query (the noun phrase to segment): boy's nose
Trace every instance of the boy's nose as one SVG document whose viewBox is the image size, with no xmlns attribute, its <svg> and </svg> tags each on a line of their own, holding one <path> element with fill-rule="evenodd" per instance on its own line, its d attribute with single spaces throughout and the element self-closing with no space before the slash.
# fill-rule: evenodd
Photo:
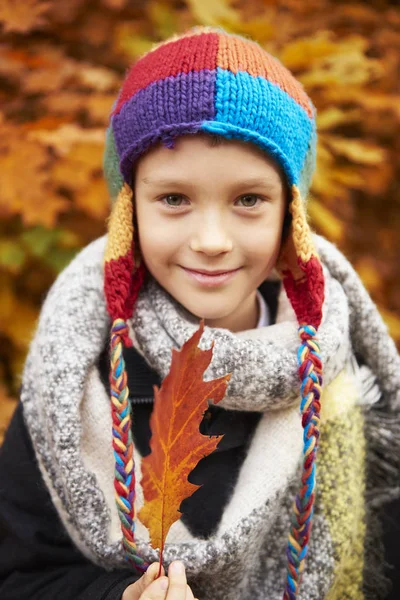
<svg viewBox="0 0 400 600">
<path fill-rule="evenodd" d="M 198 228 L 192 236 L 190 244 L 191 249 L 196 252 L 203 252 L 210 255 L 214 255 L 231 251 L 233 247 L 232 237 L 223 226 L 223 224 L 214 219 L 211 219 Z"/>
</svg>

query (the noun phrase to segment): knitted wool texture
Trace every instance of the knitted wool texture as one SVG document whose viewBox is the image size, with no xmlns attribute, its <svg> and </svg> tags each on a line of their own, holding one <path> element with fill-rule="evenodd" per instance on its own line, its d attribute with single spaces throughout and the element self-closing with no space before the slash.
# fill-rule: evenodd
<svg viewBox="0 0 400 600">
<path fill-rule="evenodd" d="M 107 132 L 104 168 L 113 202 L 113 209 L 108 224 L 108 241 L 104 258 L 105 277 L 104 286 L 108 312 L 111 318 L 110 375 L 115 461 L 115 494 L 127 557 L 140 571 L 148 567 L 137 551 L 135 540 L 135 474 L 128 385 L 122 349 L 132 345 L 126 321 L 133 315 L 138 294 L 147 273 L 134 242 L 132 188 L 133 167 L 138 158 L 155 144 L 161 142 L 169 148 L 174 148 L 174 138 L 183 135 L 205 132 L 254 143 L 277 161 L 283 170 L 291 191 L 290 208 L 292 215 L 291 234 L 281 251 L 277 267 L 298 321 L 300 342 L 298 359 L 304 434 L 304 464 L 301 485 L 293 505 L 293 517 L 287 548 L 288 569 L 284 598 L 296 599 L 305 563 L 313 517 L 322 378 L 322 365 L 317 337 L 324 298 L 324 276 L 306 218 L 306 200 L 315 165 L 316 143 L 315 108 L 301 85 L 283 65 L 255 42 L 217 28 L 196 27 L 156 45 L 135 63 L 128 72 L 112 112 Z"/>
</svg>

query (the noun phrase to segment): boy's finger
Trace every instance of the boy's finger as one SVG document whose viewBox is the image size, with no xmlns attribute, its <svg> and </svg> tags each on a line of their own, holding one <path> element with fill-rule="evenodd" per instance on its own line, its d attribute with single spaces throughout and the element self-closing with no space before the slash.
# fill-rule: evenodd
<svg viewBox="0 0 400 600">
<path fill-rule="evenodd" d="M 159 567 L 159 563 L 157 562 L 151 564 L 146 571 L 142 576 L 134 585 L 130 591 L 131 597 L 129 597 L 129 600 L 135 600 L 139 599 L 148 586 L 155 580 L 158 574 Z M 161 575 L 165 575 L 165 571 L 163 566 L 161 570 Z M 125 595 L 128 597 L 128 594 Z M 124 600 L 124 598 L 121 599 Z"/>
<path fill-rule="evenodd" d="M 165 600 L 167 596 L 168 582 L 168 578 L 164 576 L 154 580 L 144 591 L 142 595 L 140 596 L 139 600 Z"/>
<path fill-rule="evenodd" d="M 159 569 L 159 562 L 155 562 L 150 565 L 147 570 L 145 574 L 145 578 L 146 586 L 150 585 L 151 582 L 156 579 Z M 164 567 L 162 567 L 160 576 L 164 576 L 165 572 Z"/>
<path fill-rule="evenodd" d="M 185 600 L 197 600 L 194 597 L 193 593 L 188 584 L 186 590 L 186 595 Z"/>
<path fill-rule="evenodd" d="M 169 567 L 168 572 L 169 587 L 168 588 L 167 600 L 186 600 L 187 588 L 187 583 L 185 569 L 183 563 L 180 561 L 173 561 Z"/>
</svg>

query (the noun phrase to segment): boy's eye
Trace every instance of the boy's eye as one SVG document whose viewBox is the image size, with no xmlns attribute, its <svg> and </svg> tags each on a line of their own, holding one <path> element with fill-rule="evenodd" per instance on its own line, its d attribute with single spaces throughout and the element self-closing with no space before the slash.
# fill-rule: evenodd
<svg viewBox="0 0 400 600">
<path fill-rule="evenodd" d="M 243 206 L 246 208 L 254 208 L 257 204 L 257 199 L 261 202 L 265 201 L 263 199 L 255 194 L 248 194 L 243 196 L 238 199 L 244 202 Z M 165 201 L 168 207 L 173 208 L 179 207 L 182 205 L 180 201 L 183 197 L 178 194 L 171 194 L 165 196 L 161 198 L 161 201 Z M 246 203 L 250 199 L 251 204 Z M 170 199 L 173 199 L 172 203 L 169 202 Z M 178 199 L 178 203 L 174 202 Z"/>
<path fill-rule="evenodd" d="M 167 200 L 172 198 L 173 199 L 182 199 L 182 196 L 177 194 L 171 194 L 166 196 L 165 196 L 160 200 Z M 182 205 L 174 202 L 171 204 L 168 202 L 167 201 L 167 205 L 171 207 L 178 207 Z"/>
<path fill-rule="evenodd" d="M 264 201 L 260 197 L 254 194 L 250 194 L 243 196 L 238 200 L 244 200 L 246 201 L 244 205 L 245 207 L 250 208 L 256 206 L 257 202 L 257 200 L 261 200 L 261 202 Z M 252 205 L 247 204 L 247 200 L 249 199 L 251 200 L 255 200 L 255 202 L 251 204 Z"/>
</svg>

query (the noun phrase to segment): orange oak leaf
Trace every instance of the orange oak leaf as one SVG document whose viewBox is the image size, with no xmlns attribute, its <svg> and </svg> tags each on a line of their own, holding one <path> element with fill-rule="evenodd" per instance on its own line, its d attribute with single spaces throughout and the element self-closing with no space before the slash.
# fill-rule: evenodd
<svg viewBox="0 0 400 600">
<path fill-rule="evenodd" d="M 145 502 L 138 515 L 139 519 L 149 529 L 151 545 L 160 550 L 160 570 L 165 541 L 170 526 L 182 516 L 179 510 L 182 501 L 193 494 L 200 486 L 190 483 L 187 478 L 200 460 L 214 451 L 223 436 L 208 437 L 200 433 L 199 426 L 210 399 L 215 404 L 223 400 L 231 373 L 207 382 L 203 381 L 203 375 L 211 361 L 214 342 L 209 350 L 202 350 L 197 346 L 204 329 L 204 320 L 201 320 L 199 329 L 182 346 L 180 351 L 173 349 L 170 371 L 163 381 L 160 389 L 154 385 L 154 407 L 150 421 L 152 436 L 150 441 L 151 453 L 142 460 L 142 477 L 141 481 Z"/>
</svg>

